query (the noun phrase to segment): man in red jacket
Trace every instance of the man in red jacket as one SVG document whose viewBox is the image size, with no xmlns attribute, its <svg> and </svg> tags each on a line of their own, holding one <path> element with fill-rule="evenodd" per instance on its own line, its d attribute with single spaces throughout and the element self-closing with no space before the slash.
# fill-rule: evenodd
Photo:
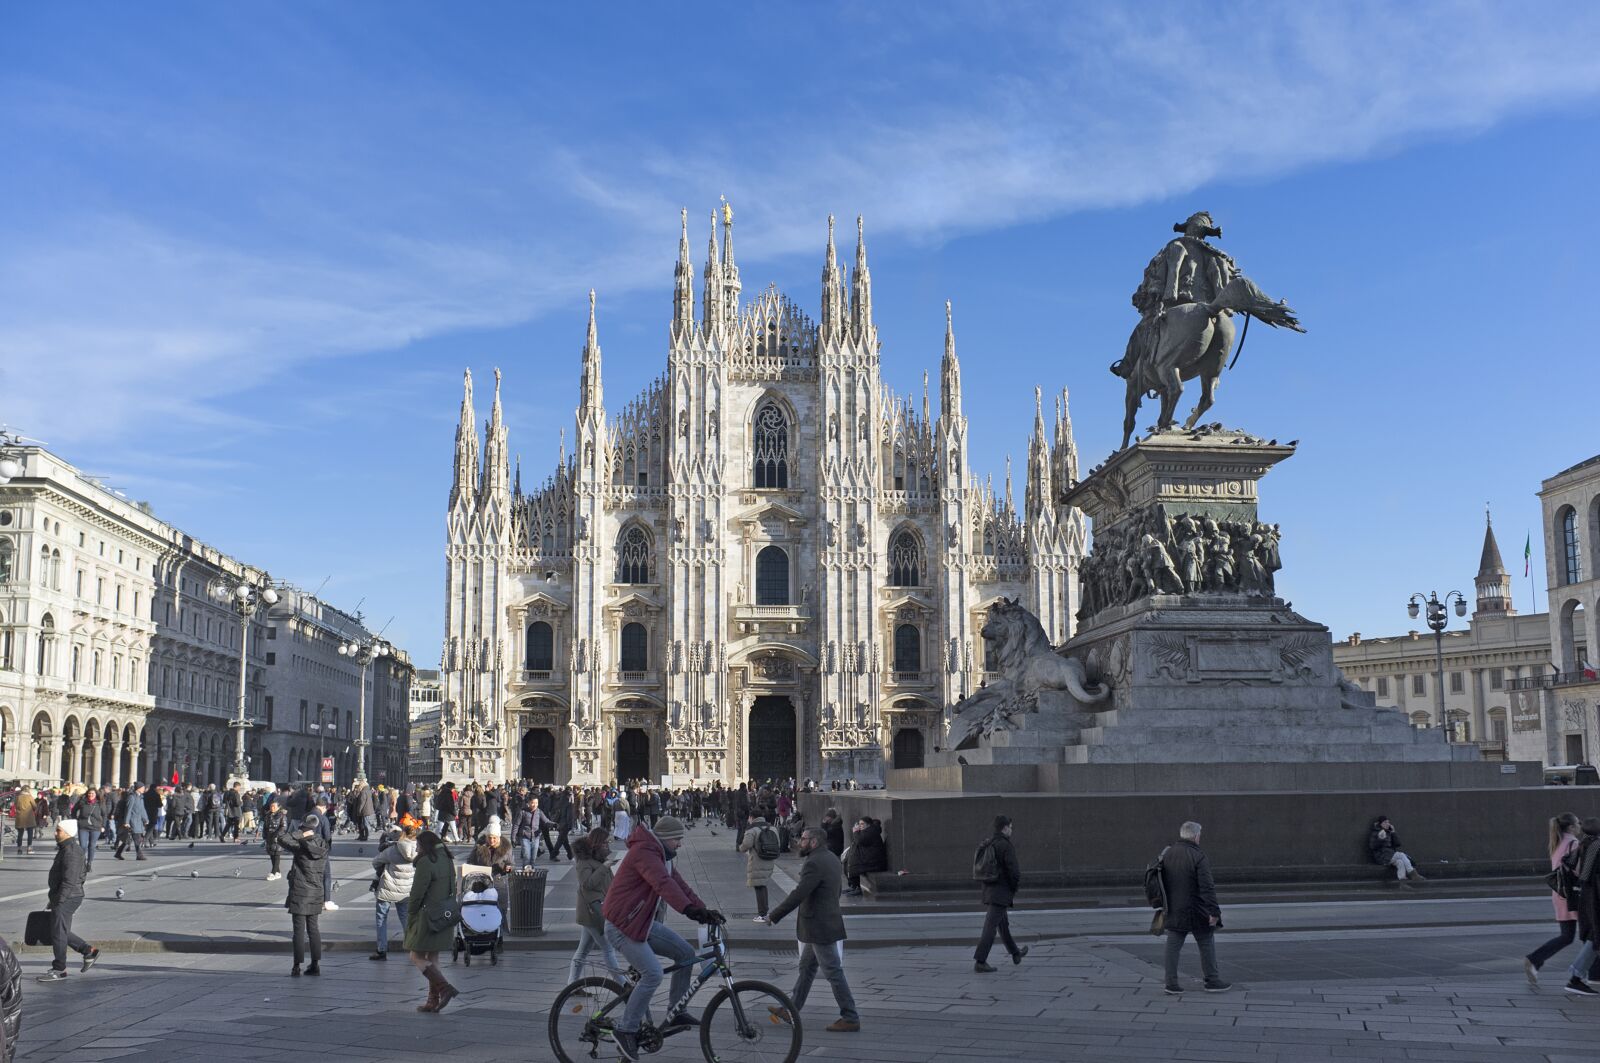
<svg viewBox="0 0 1600 1063">
<path fill-rule="evenodd" d="M 661 817 L 653 830 L 642 823 L 635 825 L 628 841 L 628 851 L 617 870 L 602 907 L 607 942 L 642 975 L 613 1031 L 621 1058 L 630 1061 L 640 1059 L 637 1036 L 641 1022 L 648 1016 L 650 1000 L 664 978 L 661 956 L 676 964 L 693 959 L 696 949 L 655 917 L 660 901 L 701 924 L 725 923 L 722 913 L 707 908 L 676 870 L 667 864 L 681 844 L 687 829 L 678 817 Z M 670 1000 L 678 1001 L 687 992 L 694 970 L 687 964 L 674 973 L 670 990 Z M 684 1012 L 662 1027 L 663 1034 L 697 1023 L 693 1017 Z"/>
</svg>

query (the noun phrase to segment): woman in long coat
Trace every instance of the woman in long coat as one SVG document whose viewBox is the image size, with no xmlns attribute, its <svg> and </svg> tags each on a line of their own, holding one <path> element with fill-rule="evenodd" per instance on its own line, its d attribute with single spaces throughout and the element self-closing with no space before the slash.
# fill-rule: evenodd
<svg viewBox="0 0 1600 1063">
<path fill-rule="evenodd" d="M 38 825 L 35 796 L 25 787 L 18 792 L 14 806 L 17 849 L 19 856 L 24 850 L 24 834 L 26 833 L 26 851 L 31 855 L 34 833 Z"/>
<path fill-rule="evenodd" d="M 285 905 L 292 917 L 294 960 L 290 975 L 301 976 L 308 943 L 311 963 L 303 972 L 311 977 L 320 975 L 321 944 L 319 918 L 324 906 L 324 877 L 330 844 L 320 836 L 317 816 L 307 815 L 297 829 L 280 836 L 280 845 L 293 856 L 288 879 L 288 893 Z"/>
<path fill-rule="evenodd" d="M 416 1009 L 430 1013 L 440 1011 L 459 993 L 444 977 L 437 966 L 439 952 L 452 947 L 454 940 L 454 927 L 431 930 L 428 921 L 429 908 L 445 900 L 453 900 L 455 896 L 455 872 L 451 855 L 436 833 L 428 831 L 417 836 L 418 852 L 409 896 L 404 943 L 412 962 L 428 981 L 429 991 L 427 1001 Z"/>
</svg>

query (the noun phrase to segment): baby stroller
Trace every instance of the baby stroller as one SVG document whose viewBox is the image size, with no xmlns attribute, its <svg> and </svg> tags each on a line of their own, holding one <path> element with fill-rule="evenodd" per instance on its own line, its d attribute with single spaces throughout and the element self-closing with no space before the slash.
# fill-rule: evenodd
<svg viewBox="0 0 1600 1063">
<path fill-rule="evenodd" d="M 490 875 L 474 873 L 463 876 L 460 898 L 460 920 L 457 924 L 452 959 L 458 962 L 465 953 L 465 963 L 469 966 L 474 955 L 489 954 L 491 964 L 498 964 L 498 956 L 503 947 L 502 916 L 499 900 L 499 894 Z"/>
</svg>

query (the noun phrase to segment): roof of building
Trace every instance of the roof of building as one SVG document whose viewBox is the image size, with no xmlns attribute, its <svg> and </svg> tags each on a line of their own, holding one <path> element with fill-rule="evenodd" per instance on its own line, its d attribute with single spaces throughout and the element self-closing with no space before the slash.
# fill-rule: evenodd
<svg viewBox="0 0 1600 1063">
<path fill-rule="evenodd" d="M 1543 481 L 1546 486 L 1552 482 L 1568 475 L 1590 467 L 1600 465 L 1600 453 L 1590 458 L 1579 462 L 1557 473 Z"/>
<path fill-rule="evenodd" d="M 1492 527 L 1492 522 L 1486 518 L 1486 530 L 1477 579 L 1482 581 L 1488 578 L 1498 578 L 1506 575 L 1502 557 Z"/>
</svg>

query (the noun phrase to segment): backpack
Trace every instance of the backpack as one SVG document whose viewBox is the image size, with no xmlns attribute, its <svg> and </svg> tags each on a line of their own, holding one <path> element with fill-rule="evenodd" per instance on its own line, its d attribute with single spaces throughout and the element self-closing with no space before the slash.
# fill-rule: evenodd
<svg viewBox="0 0 1600 1063">
<path fill-rule="evenodd" d="M 1164 848 L 1159 856 L 1146 867 L 1144 875 L 1144 886 L 1147 900 L 1151 908 L 1164 910 L 1167 906 L 1167 895 L 1163 877 L 1163 860 L 1169 849 Z"/>
<path fill-rule="evenodd" d="M 1547 886 L 1570 906 L 1577 905 L 1582 895 L 1582 885 L 1577 876 L 1578 859 L 1583 846 L 1579 845 L 1572 848 L 1557 866 L 1546 875 L 1545 880 Z"/>
<path fill-rule="evenodd" d="M 759 829 L 754 849 L 759 859 L 767 861 L 773 861 L 779 858 L 781 851 L 781 842 L 776 831 L 768 825 Z"/>
<path fill-rule="evenodd" d="M 975 854 L 972 875 L 974 880 L 987 884 L 997 883 L 1000 879 L 1000 864 L 992 839 L 987 839 L 980 843 Z"/>
</svg>

